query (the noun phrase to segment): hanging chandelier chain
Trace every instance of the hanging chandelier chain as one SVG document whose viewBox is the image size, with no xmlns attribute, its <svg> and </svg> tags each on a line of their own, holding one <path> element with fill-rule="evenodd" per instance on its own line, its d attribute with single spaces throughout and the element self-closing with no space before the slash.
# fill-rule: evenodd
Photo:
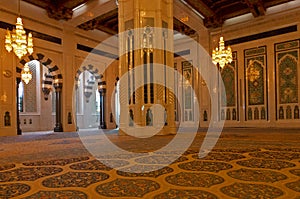
<svg viewBox="0 0 300 199">
<path fill-rule="evenodd" d="M 25 55 L 28 53 L 31 54 L 33 53 L 33 42 L 32 35 L 30 32 L 27 37 L 26 32 L 23 27 L 22 19 L 20 16 L 20 1 L 22 0 L 18 0 L 17 7 L 18 5 L 18 14 L 17 21 L 15 27 L 11 33 L 7 28 L 7 32 L 5 38 L 5 47 L 8 52 L 9 52 L 13 51 L 18 58 L 20 59 Z M 31 73 L 28 67 L 28 66 L 23 68 L 21 76 L 22 79 L 26 84 L 32 79 L 27 77 L 31 77 Z"/>
<path fill-rule="evenodd" d="M 20 18 L 21 13 L 20 15 L 20 0 L 18 0 L 18 15 Z"/>
</svg>

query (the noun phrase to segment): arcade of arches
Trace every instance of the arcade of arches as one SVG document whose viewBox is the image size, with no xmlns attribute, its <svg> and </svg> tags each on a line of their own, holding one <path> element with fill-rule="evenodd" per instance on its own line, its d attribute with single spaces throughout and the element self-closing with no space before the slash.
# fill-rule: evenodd
<svg viewBox="0 0 300 199">
<path fill-rule="evenodd" d="M 231 46 L 233 53 L 233 61 L 220 71 L 226 92 L 226 96 L 222 96 L 227 102 L 220 101 L 218 109 L 220 115 L 216 118 L 212 118 L 210 89 L 200 70 L 200 66 L 215 67 L 203 62 L 200 57 L 204 54 L 209 55 L 213 47 L 217 45 L 220 34 L 219 29 L 209 30 L 199 23 L 195 34 L 189 36 L 192 40 L 187 39 L 179 33 L 174 35 L 174 52 L 172 56 L 167 55 L 172 61 L 166 63 L 174 68 L 180 74 L 171 78 L 177 82 L 174 88 L 174 93 L 185 103 L 181 106 L 174 104 L 174 110 L 168 112 L 177 127 L 181 123 L 193 125 L 197 122 L 195 118 L 199 118 L 199 127 L 208 127 L 212 120 L 225 120 L 225 127 L 300 127 L 299 102 L 300 98 L 299 85 L 300 78 L 299 61 L 300 40 L 299 33 L 299 17 L 296 7 L 287 13 L 283 12 L 267 15 L 258 20 L 254 20 L 243 23 L 225 25 L 222 29 L 222 34 Z M 0 121 L 0 135 L 15 135 L 19 132 L 53 130 L 69 132 L 89 128 L 101 128 L 113 129 L 119 126 L 120 114 L 119 91 L 116 86 L 119 78 L 125 73 L 122 68 L 127 62 L 123 62 L 122 56 L 118 59 L 118 52 L 119 41 L 114 38 L 105 43 L 108 37 L 97 40 L 83 36 L 82 32 L 74 30 L 66 23 L 59 32 L 50 26 L 47 27 L 49 34 L 45 32 L 45 39 L 35 38 L 34 54 L 18 60 L 13 54 L 6 51 L 1 44 L 1 66 L 0 87 L 1 103 L 0 110 L 2 117 Z M 34 77 L 28 86 L 21 82 L 17 86 L 16 81 L 20 76 L 20 71 L 28 61 Z M 35 30 L 43 32 L 44 25 L 25 19 L 26 24 Z M 7 17 L 15 18 L 11 13 L 1 12 L 1 18 L 2 24 L 14 24 Z M 180 77 L 189 72 L 191 81 L 189 85 L 193 88 L 194 94 L 185 84 L 185 80 Z M 159 87 L 155 87 L 148 99 L 159 92 Z M 90 52 L 89 48 L 98 46 L 102 49 Z M 0 29 L 1 38 L 5 37 L 6 29 Z M 198 112 L 195 108 L 195 100 L 199 102 Z M 136 121 L 140 113 L 133 112 Z M 60 96 L 58 105 L 56 94 L 58 91 Z M 60 114 L 58 118 L 56 112 L 59 105 Z M 19 111 L 19 128 L 17 120 Z"/>
<path fill-rule="evenodd" d="M 57 20 L 49 17 L 45 10 L 28 2 L 42 2 L 38 0 L 21 0 L 25 31 L 33 31 L 34 52 L 19 59 L 12 53 L 5 51 L 4 40 L 7 30 L 15 24 L 16 12 L 12 7 L 17 1 L 0 1 L 0 194 L 0 198 L 187 198 L 276 198 L 281 199 L 300 198 L 300 148 L 299 144 L 300 112 L 300 1 L 296 0 L 261 12 L 260 1 L 241 1 L 257 6 L 251 9 L 260 16 L 245 15 L 225 20 L 221 28 L 207 27 L 203 19 L 181 0 L 132 0 L 106 1 L 86 1 L 91 11 L 81 14 L 86 5 L 73 11 L 73 18 L 66 20 Z M 78 27 L 95 15 L 106 15 L 106 10 L 117 9 L 118 15 L 117 22 L 120 33 L 116 36 L 100 30 L 84 30 Z M 231 45 L 233 60 L 222 69 L 212 63 L 210 54 L 217 45 L 221 35 L 226 39 L 226 46 Z M 33 77 L 27 85 L 21 79 L 21 71 L 26 63 L 29 67 Z M 178 21 L 185 24 L 180 33 L 172 30 Z M 104 154 L 97 156 L 88 148 L 89 143 Z M 186 148 L 182 146 L 191 135 L 195 135 Z M 121 154 L 114 153 L 115 146 L 124 149 Z M 52 14 L 64 14 L 69 8 Z M 84 25 L 95 25 L 92 20 Z M 122 172 L 124 168 L 134 172 Z M 143 172 L 151 167 L 152 172 Z M 107 30 L 107 26 L 96 24 Z M 110 142 L 117 144 L 110 148 Z"/>
</svg>

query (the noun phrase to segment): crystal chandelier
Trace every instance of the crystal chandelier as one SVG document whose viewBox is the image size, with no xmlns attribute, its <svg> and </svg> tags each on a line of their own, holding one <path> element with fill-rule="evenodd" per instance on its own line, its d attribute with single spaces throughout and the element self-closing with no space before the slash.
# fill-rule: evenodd
<svg viewBox="0 0 300 199">
<path fill-rule="evenodd" d="M 222 69 L 226 64 L 233 62 L 232 61 L 232 52 L 230 47 L 229 46 L 226 50 L 225 47 L 224 40 L 222 36 L 220 38 L 219 44 L 219 48 L 217 47 L 214 51 L 213 49 L 212 55 L 212 59 L 214 64 L 217 64 L 217 62 Z"/>
<path fill-rule="evenodd" d="M 11 33 L 8 29 L 5 38 L 5 47 L 8 52 L 12 51 L 13 50 L 17 57 L 21 60 L 22 56 L 26 55 L 27 53 L 32 54 L 33 50 L 33 45 L 32 34 L 30 33 L 28 34 L 28 38 L 27 38 L 25 30 L 23 29 L 23 25 L 21 17 L 18 17 L 17 20 L 16 25 L 16 27 Z M 18 11 L 20 16 L 20 1 L 18 5 Z"/>
<path fill-rule="evenodd" d="M 21 73 L 21 78 L 27 85 L 29 82 L 32 78 L 32 74 L 28 66 L 28 64 L 27 62 L 24 66 L 24 67 Z"/>
</svg>

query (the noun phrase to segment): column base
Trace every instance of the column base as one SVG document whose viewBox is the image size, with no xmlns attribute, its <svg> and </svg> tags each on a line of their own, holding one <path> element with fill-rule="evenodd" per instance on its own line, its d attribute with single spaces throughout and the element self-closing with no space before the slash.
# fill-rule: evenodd
<svg viewBox="0 0 300 199">
<path fill-rule="evenodd" d="M 22 135 L 22 130 L 18 128 L 17 131 L 17 135 Z"/>
<path fill-rule="evenodd" d="M 105 123 L 101 124 L 100 125 L 99 127 L 98 125 L 98 129 L 106 129 L 107 128 Z"/>
<path fill-rule="evenodd" d="M 54 127 L 54 132 L 63 132 L 63 129 L 61 124 L 56 124 L 55 129 Z"/>
<path fill-rule="evenodd" d="M 151 137 L 157 135 L 175 135 L 177 132 L 177 128 L 175 127 L 164 126 L 162 129 L 158 130 L 153 127 L 150 127 L 149 129 L 141 127 L 131 127 L 119 128 L 119 135 L 130 135 L 136 137 L 141 137 L 139 138 L 146 137 Z M 158 132 L 154 134 L 152 133 L 155 132 L 157 131 L 158 131 Z M 151 129 L 152 128 L 154 129 Z"/>
</svg>

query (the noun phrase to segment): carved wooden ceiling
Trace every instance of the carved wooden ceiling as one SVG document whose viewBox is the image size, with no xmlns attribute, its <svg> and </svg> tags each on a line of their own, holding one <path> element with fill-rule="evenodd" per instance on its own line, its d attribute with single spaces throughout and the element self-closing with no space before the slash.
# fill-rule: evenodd
<svg viewBox="0 0 300 199">
<path fill-rule="evenodd" d="M 223 24 L 224 20 L 250 13 L 255 17 L 261 16 L 265 15 L 267 8 L 292 1 L 294 0 L 179 0 L 188 4 L 190 8 L 194 9 L 204 17 L 204 25 L 208 28 L 214 28 L 219 27 Z M 49 17 L 58 20 L 70 20 L 73 16 L 73 9 L 85 3 L 88 3 L 96 0 L 22 0 L 44 9 L 47 11 Z M 93 18 L 78 25 L 79 28 L 86 30 L 99 30 L 111 34 L 116 34 L 118 31 L 118 9 L 114 8 L 98 16 L 94 16 Z M 174 30 L 190 35 L 195 33 L 195 31 L 181 21 L 174 18 Z"/>
</svg>

